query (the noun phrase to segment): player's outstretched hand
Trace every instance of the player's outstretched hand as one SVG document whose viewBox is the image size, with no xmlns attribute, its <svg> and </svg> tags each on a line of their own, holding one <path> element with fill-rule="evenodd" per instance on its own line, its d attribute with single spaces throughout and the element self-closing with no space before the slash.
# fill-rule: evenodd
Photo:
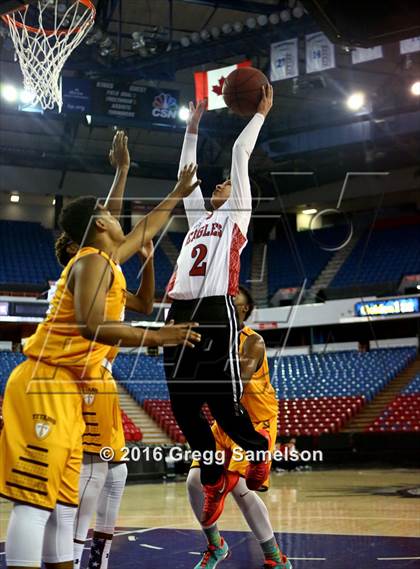
<svg viewBox="0 0 420 569">
<path fill-rule="evenodd" d="M 273 105 L 273 88 L 271 84 L 267 84 L 262 86 L 262 96 L 259 104 L 257 110 L 258 113 L 263 114 L 265 118 L 271 109 Z"/>
<path fill-rule="evenodd" d="M 207 100 L 202 100 L 195 106 L 192 100 L 189 104 L 189 116 L 187 120 L 187 124 L 188 132 L 193 133 L 197 133 L 198 131 L 199 124 L 207 106 Z"/>
<path fill-rule="evenodd" d="M 178 182 L 175 187 L 174 192 L 175 196 L 179 198 L 183 198 L 188 196 L 200 185 L 201 181 L 196 179 L 197 165 L 190 164 L 183 167 L 180 173 L 179 177 Z"/>
<path fill-rule="evenodd" d="M 191 348 L 195 348 L 194 343 L 197 343 L 201 341 L 201 335 L 198 333 L 193 331 L 192 328 L 200 325 L 195 322 L 180 323 L 175 325 L 173 320 L 172 320 L 158 331 L 159 345 L 165 346 L 178 345 L 185 345 Z"/>
<path fill-rule="evenodd" d="M 112 144 L 112 146 L 109 152 L 109 160 L 112 166 L 117 169 L 117 168 L 121 169 L 124 168 L 129 169 L 130 165 L 130 156 L 128 148 L 128 138 L 124 131 L 116 131 Z"/>
</svg>

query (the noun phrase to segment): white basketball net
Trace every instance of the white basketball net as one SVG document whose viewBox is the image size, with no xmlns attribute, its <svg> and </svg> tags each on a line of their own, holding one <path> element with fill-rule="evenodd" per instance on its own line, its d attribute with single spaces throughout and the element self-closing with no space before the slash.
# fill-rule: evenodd
<svg viewBox="0 0 420 569">
<path fill-rule="evenodd" d="M 3 17 L 9 26 L 11 36 L 23 75 L 25 90 L 34 96 L 33 104 L 39 103 L 43 109 L 53 109 L 56 104 L 61 112 L 62 103 L 61 80 L 61 72 L 65 62 L 75 48 L 79 45 L 94 23 L 95 11 L 94 7 L 89 0 L 73 0 L 66 3 L 61 0 L 38 0 L 34 5 L 33 10 L 37 10 L 37 20 L 36 24 L 26 22 L 29 9 L 22 9 L 9 14 Z M 49 21 L 51 29 L 43 29 Z"/>
</svg>

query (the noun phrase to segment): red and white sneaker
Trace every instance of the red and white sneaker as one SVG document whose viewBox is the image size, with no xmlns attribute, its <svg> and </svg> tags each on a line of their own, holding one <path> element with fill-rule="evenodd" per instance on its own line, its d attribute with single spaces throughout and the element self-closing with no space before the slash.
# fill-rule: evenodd
<svg viewBox="0 0 420 569">
<path fill-rule="evenodd" d="M 246 470 L 245 476 L 246 482 L 248 489 L 253 490 L 258 490 L 267 479 L 269 476 L 271 466 L 271 462 L 267 456 L 267 459 L 264 461 L 256 463 L 250 463 Z M 271 447 L 271 438 L 269 433 L 265 430 L 262 429 L 258 432 L 261 434 L 268 440 L 269 446 L 269 450 Z"/>
<path fill-rule="evenodd" d="M 210 527 L 215 523 L 223 512 L 225 500 L 227 496 L 235 487 L 239 479 L 239 475 L 237 472 L 225 471 L 214 485 L 203 485 L 204 495 L 204 503 L 201 521 L 202 527 Z"/>
<path fill-rule="evenodd" d="M 280 563 L 272 560 L 265 560 L 264 564 L 263 569 L 293 569 L 291 564 L 290 562 L 284 554 Z"/>
</svg>

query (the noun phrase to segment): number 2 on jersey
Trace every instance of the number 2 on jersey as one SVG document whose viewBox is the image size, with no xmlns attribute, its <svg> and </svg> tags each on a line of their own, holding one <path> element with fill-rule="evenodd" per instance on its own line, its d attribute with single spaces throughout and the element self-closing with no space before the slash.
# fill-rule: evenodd
<svg viewBox="0 0 420 569">
<path fill-rule="evenodd" d="M 206 276 L 207 262 L 203 261 L 206 257 L 208 251 L 206 246 L 202 244 L 197 244 L 193 249 L 191 253 L 192 258 L 196 259 L 189 273 L 190 276 Z"/>
</svg>

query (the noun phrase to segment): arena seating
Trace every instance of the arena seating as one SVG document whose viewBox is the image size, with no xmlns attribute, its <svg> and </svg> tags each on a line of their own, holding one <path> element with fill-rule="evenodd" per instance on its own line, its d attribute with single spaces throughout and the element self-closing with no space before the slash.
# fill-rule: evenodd
<svg viewBox="0 0 420 569">
<path fill-rule="evenodd" d="M 397 283 L 404 274 L 420 272 L 420 224 L 400 227 L 374 230 L 365 251 L 365 238 L 362 237 L 332 282 L 331 287 L 343 287 L 357 284 L 391 282 Z M 3 286 L 9 284 L 44 286 L 48 280 L 54 280 L 59 276 L 61 269 L 55 258 L 54 249 L 54 233 L 38 223 L 13 221 L 0 221 L 0 282 Z M 333 255 L 333 251 L 329 250 L 329 245 L 342 241 L 343 228 L 335 227 L 317 230 L 313 232 L 307 231 L 293 234 L 293 240 L 288 239 L 284 232 L 278 236 L 277 240 L 268 242 L 268 289 L 270 298 L 280 287 L 300 286 L 307 279 L 306 288 L 310 287 Z M 155 253 L 156 279 L 156 287 L 159 293 L 163 292 L 172 273 L 173 265 L 159 246 Z M 138 287 L 138 274 L 140 265 L 138 259 L 132 258 L 123 267 L 130 291 Z M 252 244 L 248 243 L 242 254 L 241 263 L 241 282 L 246 284 L 250 279 L 252 263 Z M 169 236 L 179 251 L 184 237 L 184 233 L 170 233 Z M 32 262 L 33 258 L 37 258 L 37 264 Z M 281 251 L 281 262 L 277 261 Z"/>
<path fill-rule="evenodd" d="M 128 416 L 122 409 L 121 414 L 124 431 L 125 437 L 126 442 L 137 442 L 141 441 L 143 437 L 141 431 Z"/>
<path fill-rule="evenodd" d="M 279 399 L 301 399 L 317 397 L 338 397 L 361 396 L 368 401 L 394 377 L 407 366 L 408 362 L 415 358 L 416 351 L 414 347 L 403 347 L 388 349 L 377 349 L 367 353 L 352 351 L 341 351 L 299 356 L 285 356 L 280 359 L 276 374 L 274 367 L 275 361 L 271 359 L 271 376 L 278 393 Z"/>
<path fill-rule="evenodd" d="M 373 423 L 367 428 L 367 432 L 420 432 L 420 374 L 417 374 L 409 384 L 392 402 Z"/>
<path fill-rule="evenodd" d="M 61 269 L 55 257 L 53 232 L 45 228 L 39 223 L 0 220 L 0 283 L 27 284 L 45 285 L 48 280 L 54 280 L 59 276 Z"/>
<path fill-rule="evenodd" d="M 279 398 L 279 433 L 283 435 L 312 434 L 319 434 L 323 432 L 336 432 L 387 384 L 415 358 L 416 348 L 398 348 L 374 350 L 368 353 L 352 351 L 335 352 L 308 356 L 283 356 L 275 373 L 275 359 L 270 358 L 270 374 Z M 172 413 L 164 373 L 162 358 L 119 354 L 114 367 L 114 376 L 123 383 L 128 391 L 172 439 L 181 443 L 185 440 Z"/>
<path fill-rule="evenodd" d="M 353 250 L 331 283 L 331 287 L 342 287 L 360 284 L 389 282 L 397 284 L 404 274 L 414 274 L 420 272 L 420 224 L 414 224 L 399 227 L 374 229 L 371 235 L 366 234 L 361 237 Z"/>
<path fill-rule="evenodd" d="M 9 221 L 0 221 L 0 283 L 5 288 L 10 284 L 46 286 L 47 281 L 57 279 L 62 269 L 55 258 L 54 247 L 54 233 L 50 230 L 44 228 L 40 223 Z M 157 247 L 155 251 L 155 267 L 156 289 L 159 295 L 163 293 L 173 271 L 173 266 L 161 247 Z M 128 290 L 134 290 L 138 288 L 139 280 L 138 276 L 141 265 L 140 261 L 136 256 L 123 265 L 123 270 L 127 280 Z M 250 279 L 252 248 L 249 243 L 243 252 L 241 260 L 241 282 L 245 283 Z M 180 233 L 169 234 L 179 251 L 185 234 Z M 33 263 L 35 257 L 37 262 Z"/>
<path fill-rule="evenodd" d="M 116 380 L 120 381 L 135 400 L 142 405 L 146 399 L 161 400 L 168 400 L 169 396 L 163 366 L 163 359 L 160 357 L 150 357 L 143 355 L 119 354 L 113 366 L 113 373 Z"/>
<path fill-rule="evenodd" d="M 8 351 L 0 351 L 0 394 L 4 393 L 6 383 L 8 378 L 10 374 L 16 366 L 25 360 L 25 356 L 21 353 Z"/>
<path fill-rule="evenodd" d="M 155 283 L 157 294 L 162 294 L 165 290 L 167 284 L 172 274 L 173 268 L 168 258 L 159 246 L 155 251 L 154 261 L 155 271 Z M 130 259 L 122 266 L 127 282 L 127 288 L 132 291 L 134 291 L 138 288 L 140 279 L 139 276 L 139 271 L 141 267 L 141 261 L 135 256 Z"/>
<path fill-rule="evenodd" d="M 0 408 L 1 406 L 1 396 L 4 392 L 6 383 L 9 376 L 13 369 L 20 363 L 26 359 L 24 355 L 18 352 L 4 351 L 0 351 Z M 137 442 L 142 440 L 142 435 L 141 431 L 126 414 L 122 409 L 121 411 L 125 437 L 127 442 Z"/>
<path fill-rule="evenodd" d="M 325 432 L 336 432 L 387 384 L 415 358 L 416 348 L 399 348 L 374 350 L 368 353 L 349 351 L 336 352 L 306 356 L 286 356 L 281 358 L 276 372 L 274 359 L 270 363 L 270 374 L 279 396 L 279 433 L 283 435 L 318 434 Z"/>
<path fill-rule="evenodd" d="M 346 228 L 335 227 L 311 231 L 298 232 L 289 237 L 284 230 L 280 232 L 276 241 L 268 241 L 268 250 L 267 261 L 269 269 L 268 274 L 268 290 L 270 298 L 279 288 L 294 287 L 301 287 L 306 279 L 306 290 L 310 287 L 331 258 L 334 252 L 328 249 L 344 241 Z"/>
<path fill-rule="evenodd" d="M 60 274 L 62 269 L 55 258 L 54 247 L 54 235 L 53 231 L 46 229 L 39 223 L 8 221 L 0 220 L 0 282 L 3 286 L 8 284 L 33 285 L 45 286 L 48 280 L 56 280 Z M 172 273 L 172 265 L 162 249 L 158 247 L 155 252 L 155 262 L 156 288 L 159 293 L 163 292 Z M 138 275 L 140 267 L 140 261 L 135 256 L 122 266 L 127 279 L 128 290 L 136 290 L 139 282 Z M 37 259 L 35 264 L 32 260 Z"/>
<path fill-rule="evenodd" d="M 270 358 L 270 374 L 279 399 L 279 435 L 316 434 L 337 431 L 400 372 L 415 358 L 416 350 L 413 346 L 387 349 L 380 349 L 365 353 L 346 351 L 307 355 L 283 356 L 276 367 L 275 358 Z M 120 381 L 135 400 L 148 412 L 171 438 L 178 442 L 184 442 L 184 437 L 176 422 L 171 410 L 168 391 L 165 379 L 162 358 L 131 354 L 119 354 L 114 366 L 114 377 Z M 419 408 L 420 394 L 420 377 L 416 377 L 393 404 L 394 415 L 379 420 L 371 429 L 387 430 L 396 415 L 397 424 L 390 430 L 399 430 L 403 420 L 412 421 L 401 430 L 407 430 L 411 423 L 414 428 L 420 419 L 414 410 Z M 5 382 L 12 369 L 24 359 L 24 355 L 13 352 L 0 352 L 0 392 L 4 391 Z M 127 440 L 139 440 L 139 432 L 123 414 Z M 205 412 L 211 421 L 210 412 L 206 408 Z M 417 417 L 417 423 L 413 423 L 413 417 Z M 409 419 L 406 413 L 413 413 Z"/>
</svg>

